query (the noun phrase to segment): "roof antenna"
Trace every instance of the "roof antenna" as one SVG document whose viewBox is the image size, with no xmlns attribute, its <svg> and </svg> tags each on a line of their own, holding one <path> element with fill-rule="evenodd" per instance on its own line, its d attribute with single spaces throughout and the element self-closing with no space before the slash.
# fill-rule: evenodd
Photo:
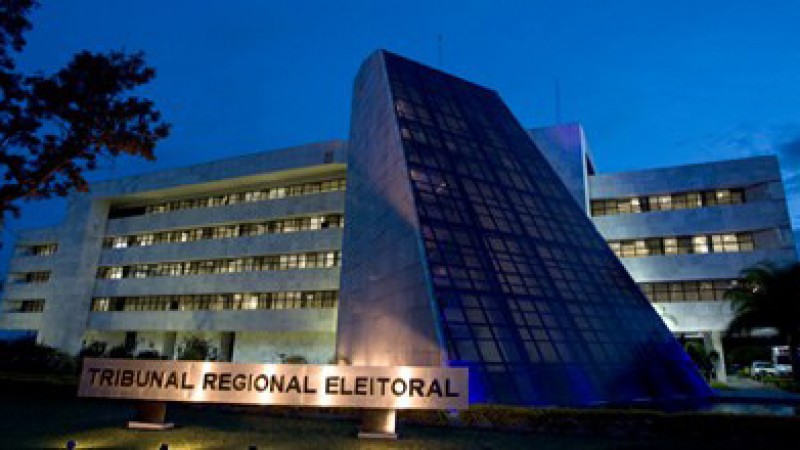
<svg viewBox="0 0 800 450">
<path fill-rule="evenodd" d="M 437 36 L 437 40 L 438 54 L 437 53 L 438 59 L 438 65 L 440 69 L 443 69 L 443 38 L 442 34 L 438 34 Z"/>
<path fill-rule="evenodd" d="M 555 106 L 554 104 L 555 110 L 555 121 L 556 125 L 561 124 L 561 98 L 560 79 L 556 78 L 554 81 L 554 94 Z"/>
</svg>

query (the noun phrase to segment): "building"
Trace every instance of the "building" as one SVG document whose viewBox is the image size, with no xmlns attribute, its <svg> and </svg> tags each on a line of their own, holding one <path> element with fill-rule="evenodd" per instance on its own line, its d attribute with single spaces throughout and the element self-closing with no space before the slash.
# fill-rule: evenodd
<svg viewBox="0 0 800 450">
<path fill-rule="evenodd" d="M 50 229 L 32 230 L 19 234 L 10 268 L 0 321 L 1 328 L 38 330 L 38 341 L 75 353 L 96 341 L 110 348 L 126 344 L 134 353 L 155 352 L 169 357 L 179 355 L 181 343 L 192 335 L 208 340 L 217 359 L 239 361 L 276 361 L 300 355 L 312 362 L 329 362 L 334 355 L 345 184 L 344 142 L 330 142 L 257 154 L 95 184 L 90 194 L 71 196 L 63 225 Z"/>
<path fill-rule="evenodd" d="M 375 365 L 448 365 L 469 367 L 472 401 L 540 405 L 583 405 L 651 400 L 699 399 L 711 394 L 693 365 L 588 217 L 586 195 L 592 189 L 584 174 L 592 172 L 583 134 L 572 140 L 568 132 L 551 134 L 549 142 L 536 145 L 495 92 L 381 50 L 366 59 L 355 80 L 350 139 L 251 155 L 97 184 L 90 194 L 72 196 L 63 225 L 21 234 L 11 266 L 0 324 L 5 329 L 37 329 L 39 341 L 74 353 L 93 342 L 175 357 L 191 335 L 211 341 L 215 359 L 258 362 L 297 360 Z M 575 152 L 554 153 L 556 149 L 577 147 Z"/>
<path fill-rule="evenodd" d="M 716 369 L 719 378 L 725 379 L 725 354 L 721 338 L 734 315 L 730 301 L 724 299 L 724 291 L 738 280 L 742 270 L 762 262 L 769 262 L 779 266 L 796 261 L 796 250 L 777 158 L 772 155 L 733 160 L 621 173 L 596 174 L 588 177 L 593 222 L 673 332 L 688 337 L 702 337 L 708 349 L 720 354 Z"/>
<path fill-rule="evenodd" d="M 774 155 L 619 173 L 597 173 L 581 125 L 568 124 L 530 130 L 529 134 L 570 190 L 579 205 L 586 208 L 596 226 L 672 332 L 682 338 L 701 339 L 707 350 L 717 352 L 716 375 L 721 381 L 726 378 L 723 334 L 734 315 L 731 302 L 724 298 L 726 289 L 737 282 L 743 269 L 765 262 L 780 266 L 796 261 L 795 243 L 778 162 Z"/>
</svg>

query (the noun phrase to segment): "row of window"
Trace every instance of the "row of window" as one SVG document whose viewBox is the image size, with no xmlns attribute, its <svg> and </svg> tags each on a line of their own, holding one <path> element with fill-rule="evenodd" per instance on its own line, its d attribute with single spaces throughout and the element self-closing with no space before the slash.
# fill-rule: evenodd
<svg viewBox="0 0 800 450">
<path fill-rule="evenodd" d="M 9 277 L 11 283 L 17 284 L 40 283 L 48 282 L 50 278 L 50 271 L 34 271 L 36 272 L 14 273 Z"/>
<path fill-rule="evenodd" d="M 338 291 L 289 291 L 287 292 L 248 293 L 184 295 L 148 296 L 130 297 L 107 297 L 93 298 L 90 311 L 102 312 L 115 311 L 184 311 L 207 310 L 253 310 L 276 309 L 313 309 L 336 308 L 338 300 Z"/>
<path fill-rule="evenodd" d="M 55 243 L 46 244 L 25 246 L 20 246 L 16 247 L 15 252 L 15 256 L 49 256 L 57 252 L 58 246 L 59 245 Z"/>
<path fill-rule="evenodd" d="M 726 253 L 753 251 L 755 247 L 752 232 L 739 233 L 671 237 L 630 240 L 609 241 L 609 245 L 616 255 L 621 258 L 660 255 L 689 254 Z"/>
<path fill-rule="evenodd" d="M 24 300 L 8 300 L 3 303 L 6 303 L 4 311 L 8 312 L 31 313 L 43 312 L 44 308 L 45 299 L 26 299 Z"/>
<path fill-rule="evenodd" d="M 342 228 L 344 219 L 342 214 L 330 214 L 259 222 L 175 230 L 152 233 L 145 233 L 133 235 L 112 237 L 106 237 L 103 242 L 103 248 L 121 248 L 156 245 L 160 244 L 190 242 L 202 240 L 219 239 L 286 233 L 333 228 Z"/>
<path fill-rule="evenodd" d="M 146 206 L 145 214 L 155 214 L 186 209 L 205 208 L 269 200 L 327 192 L 344 190 L 346 183 L 345 179 L 335 179 L 318 182 L 311 182 L 287 186 L 273 187 L 227 194 L 167 202 Z"/>
<path fill-rule="evenodd" d="M 276 255 L 224 259 L 158 263 L 99 267 L 97 277 L 103 279 L 142 278 L 165 276 L 175 276 L 221 274 L 257 271 L 328 268 L 340 266 L 341 253 L 337 251 Z"/>
<path fill-rule="evenodd" d="M 676 194 L 669 194 L 616 199 L 592 200 L 591 204 L 592 216 L 597 216 L 644 212 L 698 208 L 720 205 L 740 204 L 745 203 L 744 189 L 718 189 L 716 190 L 691 192 Z"/>
<path fill-rule="evenodd" d="M 700 281 L 666 282 L 639 283 L 639 286 L 647 298 L 653 302 L 674 302 L 724 300 L 726 291 L 736 286 L 738 281 L 734 279 L 728 279 L 724 280 L 706 280 Z"/>
</svg>

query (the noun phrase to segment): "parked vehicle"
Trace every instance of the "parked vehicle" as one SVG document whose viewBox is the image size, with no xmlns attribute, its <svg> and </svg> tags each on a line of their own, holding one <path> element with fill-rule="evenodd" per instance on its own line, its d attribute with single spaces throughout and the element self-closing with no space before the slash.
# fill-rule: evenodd
<svg viewBox="0 0 800 450">
<path fill-rule="evenodd" d="M 756 379 L 760 379 L 766 376 L 777 376 L 778 372 L 774 365 L 768 361 L 753 361 L 751 365 L 751 377 Z"/>
<path fill-rule="evenodd" d="M 772 363 L 776 370 L 778 376 L 788 377 L 792 375 L 792 368 L 789 350 L 789 346 L 776 346 L 772 348 Z"/>
</svg>

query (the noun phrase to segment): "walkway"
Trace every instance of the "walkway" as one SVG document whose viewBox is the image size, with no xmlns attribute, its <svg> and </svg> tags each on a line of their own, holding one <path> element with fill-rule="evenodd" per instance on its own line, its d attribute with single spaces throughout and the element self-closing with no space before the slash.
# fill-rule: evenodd
<svg viewBox="0 0 800 450">
<path fill-rule="evenodd" d="M 717 396 L 723 399 L 758 399 L 772 401 L 785 401 L 788 403 L 800 403 L 800 394 L 796 394 L 784 391 L 774 387 L 749 378 L 734 376 L 729 376 L 726 384 L 733 389 L 725 389 L 715 390 Z"/>
</svg>

